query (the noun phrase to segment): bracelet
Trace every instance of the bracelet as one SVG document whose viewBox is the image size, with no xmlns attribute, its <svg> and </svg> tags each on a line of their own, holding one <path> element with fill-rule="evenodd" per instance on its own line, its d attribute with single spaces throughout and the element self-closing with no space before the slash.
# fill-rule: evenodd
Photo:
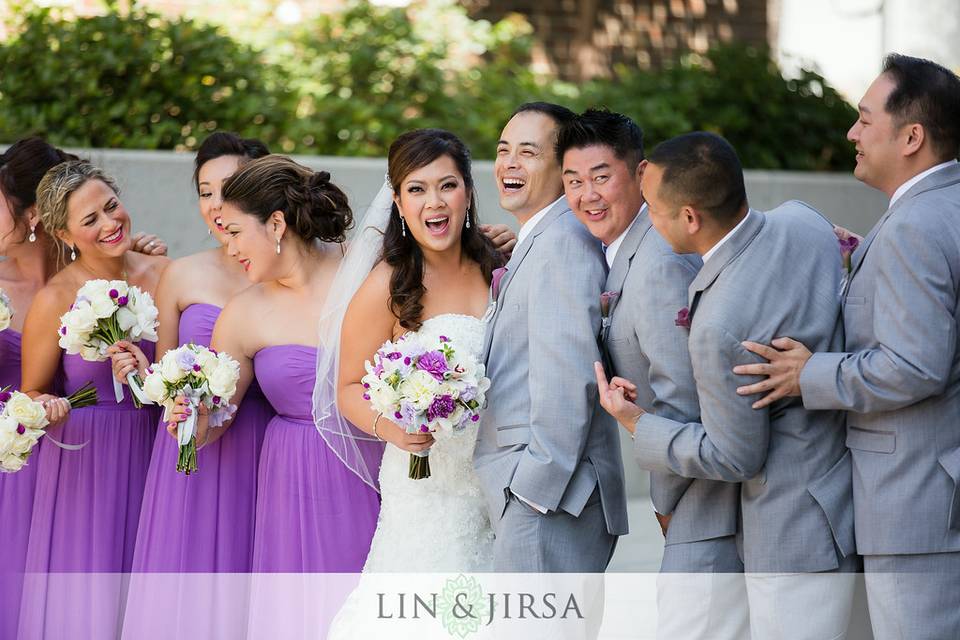
<svg viewBox="0 0 960 640">
<path fill-rule="evenodd" d="M 383 441 L 383 438 L 380 437 L 377 432 L 378 421 L 382 417 L 383 413 L 378 413 L 374 421 L 373 426 L 373 434 L 379 441 Z"/>
</svg>

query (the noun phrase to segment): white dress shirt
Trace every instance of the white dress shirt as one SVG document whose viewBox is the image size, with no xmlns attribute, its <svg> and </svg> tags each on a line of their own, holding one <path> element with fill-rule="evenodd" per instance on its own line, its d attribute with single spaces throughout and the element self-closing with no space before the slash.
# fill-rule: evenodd
<svg viewBox="0 0 960 640">
<path fill-rule="evenodd" d="M 896 201 L 901 197 L 912 187 L 926 177 L 940 170 L 958 163 L 959 162 L 955 159 L 934 166 L 918 174 L 901 185 L 894 193 L 890 201 L 889 207 L 893 207 Z"/>
<path fill-rule="evenodd" d="M 731 236 L 735 234 L 745 223 L 752 213 L 752 211 L 748 211 L 748 212 L 741 221 L 712 247 L 702 255 L 702 262 L 705 264 Z"/>
<path fill-rule="evenodd" d="M 637 214 L 625 230 L 612 242 L 604 248 L 605 256 L 608 268 L 612 268 L 615 257 L 626 236 L 639 218 L 646 208 L 648 204 L 644 203 L 639 210 Z"/>
</svg>

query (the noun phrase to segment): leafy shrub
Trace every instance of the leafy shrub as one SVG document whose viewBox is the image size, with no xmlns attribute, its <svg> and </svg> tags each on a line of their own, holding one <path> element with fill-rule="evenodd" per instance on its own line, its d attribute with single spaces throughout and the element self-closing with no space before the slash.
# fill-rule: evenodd
<svg viewBox="0 0 960 640">
<path fill-rule="evenodd" d="M 224 128 L 275 139 L 287 122 L 286 94 L 275 84 L 281 77 L 264 64 L 256 52 L 225 35 L 221 30 L 185 19 L 170 20 L 135 7 L 129 15 L 110 10 L 106 15 L 73 19 L 44 8 L 24 14 L 15 36 L 0 47 L 0 139 L 12 140 L 28 133 L 38 133 L 59 144 L 77 146 L 161 149 L 196 147 L 209 130 Z"/>
</svg>

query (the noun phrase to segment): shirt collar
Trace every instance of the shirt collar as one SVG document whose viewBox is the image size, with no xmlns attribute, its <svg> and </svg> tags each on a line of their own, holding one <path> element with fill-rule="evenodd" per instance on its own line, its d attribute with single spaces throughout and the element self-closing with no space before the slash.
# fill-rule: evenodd
<svg viewBox="0 0 960 640">
<path fill-rule="evenodd" d="M 521 225 L 517 237 L 517 245 L 519 245 L 532 231 L 536 226 L 556 204 L 565 198 L 565 195 L 561 195 L 558 199 L 549 204 Z"/>
<path fill-rule="evenodd" d="M 645 202 L 639 210 L 637 214 L 625 230 L 612 242 L 604 248 L 606 261 L 609 269 L 611 268 L 617 253 L 626 236 L 641 216 L 647 206 Z"/>
<path fill-rule="evenodd" d="M 918 174 L 901 185 L 894 193 L 890 201 L 889 207 L 891 207 L 912 187 L 926 177 L 942 169 L 958 163 L 959 162 L 955 159 L 941 163 L 926 170 Z"/>
<path fill-rule="evenodd" d="M 702 262 L 705 264 L 718 250 L 723 244 L 741 228 L 753 212 L 749 211 L 748 212 L 741 221 L 702 256 Z"/>
</svg>

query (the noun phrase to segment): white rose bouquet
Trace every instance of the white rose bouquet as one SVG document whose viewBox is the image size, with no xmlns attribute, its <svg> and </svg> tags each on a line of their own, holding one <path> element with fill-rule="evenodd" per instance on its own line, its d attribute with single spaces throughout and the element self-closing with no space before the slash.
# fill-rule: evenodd
<svg viewBox="0 0 960 640">
<path fill-rule="evenodd" d="M 439 336 L 439 344 L 425 344 L 417 334 L 408 334 L 395 341 L 388 341 L 375 353 L 373 362 L 364 362 L 367 373 L 362 379 L 364 398 L 370 402 L 375 411 L 386 416 L 410 433 L 453 432 L 462 431 L 479 420 L 479 412 L 485 403 L 485 394 L 490 385 L 484 366 L 468 353 L 458 351 L 447 337 Z M 428 452 L 411 453 L 409 475 L 412 480 L 430 477 Z"/>
<path fill-rule="evenodd" d="M 69 354 L 80 354 L 84 360 L 98 362 L 108 359 L 107 349 L 117 341 L 124 340 L 135 342 L 146 340 L 155 342 L 157 338 L 158 311 L 150 294 L 121 280 L 110 281 L 100 279 L 87 281 L 79 290 L 75 301 L 61 319 L 59 331 L 59 345 Z M 137 373 L 132 373 L 126 378 L 136 407 L 149 402 L 142 390 L 142 382 Z M 120 382 L 114 381 L 115 396 L 118 403 L 124 398 Z"/>
<path fill-rule="evenodd" d="M 142 390 L 149 399 L 165 408 L 165 420 L 169 418 L 177 397 L 185 396 L 193 410 L 188 419 L 178 424 L 177 437 L 179 448 L 177 470 L 189 474 L 197 470 L 197 456 L 195 432 L 198 409 L 203 404 L 209 411 L 209 427 L 220 427 L 235 413 L 236 407 L 229 403 L 235 393 L 240 371 L 238 362 L 226 354 L 195 344 L 187 344 L 166 353 L 159 362 L 148 367 Z"/>
<path fill-rule="evenodd" d="M 11 391 L 8 387 L 0 390 L 0 471 L 10 473 L 17 472 L 25 466 L 36 444 L 45 433 L 44 428 L 49 424 L 43 404 L 18 391 Z M 66 398 L 73 408 L 95 405 L 98 401 L 95 387 L 89 383 Z M 83 446 L 67 445 L 57 442 L 51 438 L 60 447 L 69 450 L 76 450 Z"/>
<path fill-rule="evenodd" d="M 3 331 L 9 328 L 14 311 L 9 298 L 5 292 L 0 288 L 0 331 Z"/>
</svg>

